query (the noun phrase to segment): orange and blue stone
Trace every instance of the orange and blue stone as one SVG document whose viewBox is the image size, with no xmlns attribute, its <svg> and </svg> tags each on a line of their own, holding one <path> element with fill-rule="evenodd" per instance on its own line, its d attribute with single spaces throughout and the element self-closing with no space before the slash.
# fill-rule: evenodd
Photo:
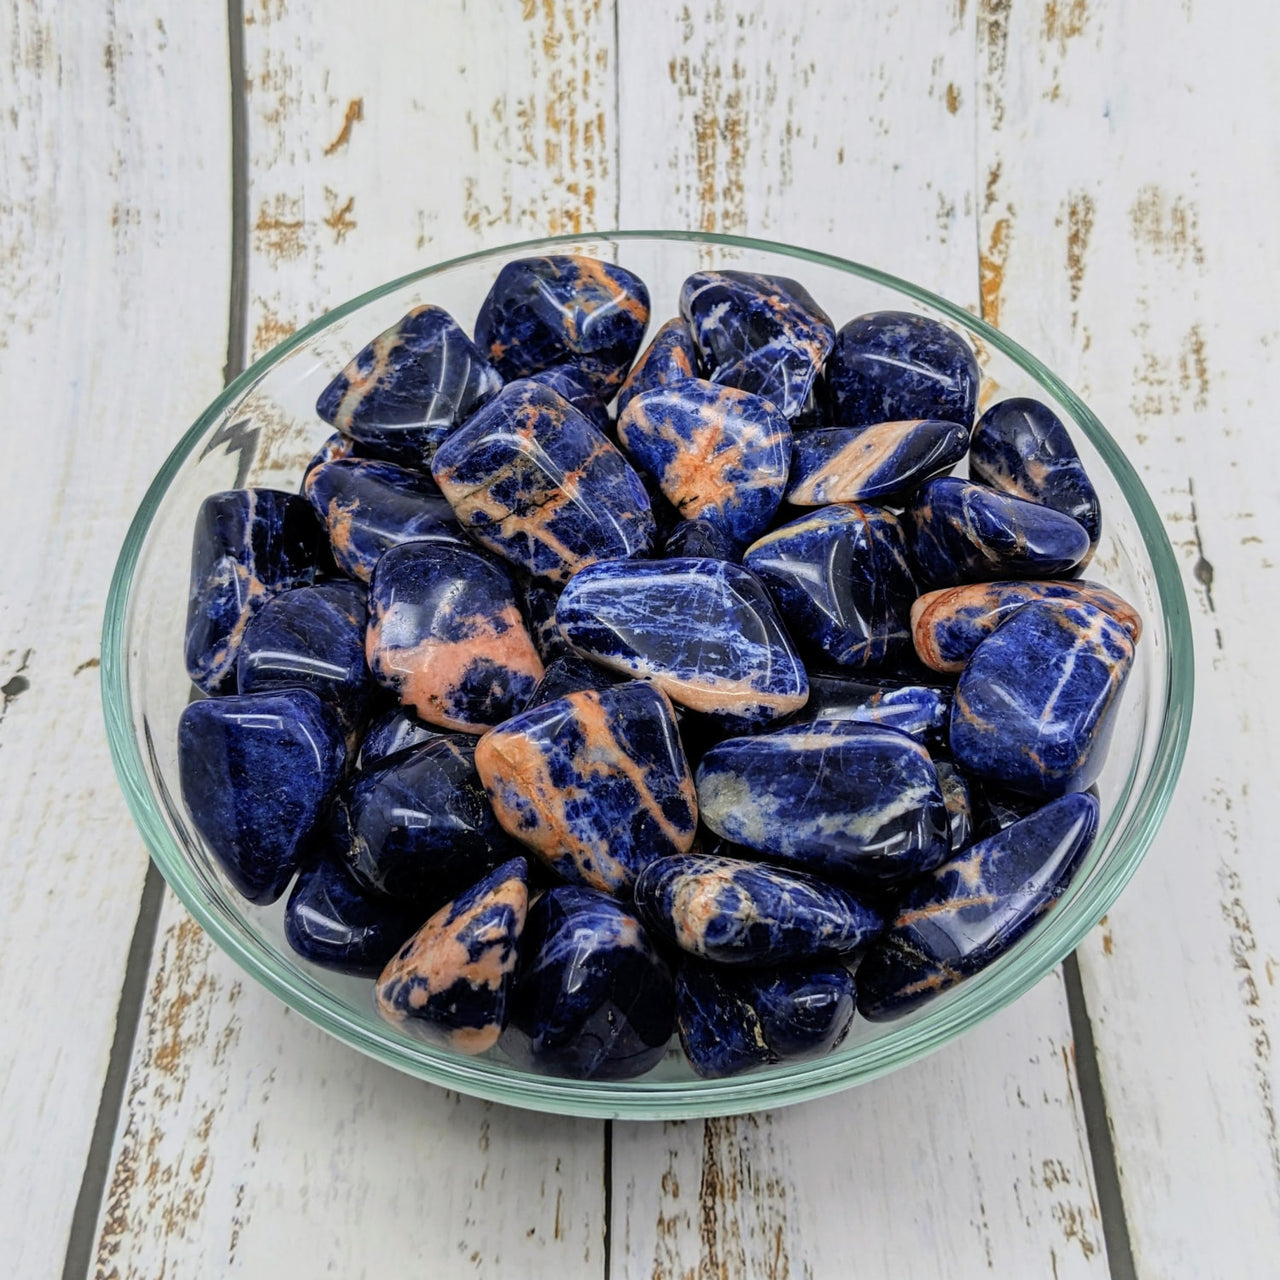
<svg viewBox="0 0 1280 1280">
<path fill-rule="evenodd" d="M 771 403 L 758 395 L 703 380 L 688 379 L 675 385 L 644 392 L 632 399 L 618 421 L 618 440 L 636 465 L 657 480 L 663 493 L 684 519 L 700 519 L 722 530 L 728 538 L 744 545 L 764 531 L 779 506 L 788 477 L 792 451 L 792 435 L 786 420 Z"/>
<path fill-rule="evenodd" d="M 556 608 L 557 623 L 573 648 L 594 661 L 621 673 L 652 681 L 680 706 L 717 717 L 725 725 L 743 728 L 772 721 L 803 707 L 808 695 L 808 678 L 761 582 L 742 567 L 722 560 L 688 558 L 659 561 L 605 561 L 588 567 L 569 581 Z"/>
<path fill-rule="evenodd" d="M 425 1039 L 471 1056 L 494 1047 L 507 1023 L 509 998 L 528 910 L 528 870 L 524 857 L 516 857 L 502 864 L 434 913 L 387 963 L 376 983 L 376 1001 L 381 1014 L 393 1023 Z"/>
<path fill-rule="evenodd" d="M 484 736 L 476 746 L 476 765 L 496 817 L 506 832 L 537 854 L 562 879 L 626 898 L 642 868 L 655 859 L 690 850 L 697 826 L 697 806 L 692 777 L 681 744 L 673 708 L 662 690 L 647 682 L 631 681 L 598 690 L 581 690 L 525 711 Z"/>
<path fill-rule="evenodd" d="M 872 1021 L 890 1020 L 916 1009 L 964 979 L 977 973 L 1011 948 L 1061 896 L 1092 845 L 1097 831 L 1099 808 L 1096 798 L 1079 792 L 1058 798 L 994 835 L 972 845 L 909 890 L 887 932 L 870 950 L 857 970 L 858 1012 Z"/>
<path fill-rule="evenodd" d="M 701 366 L 697 350 L 685 321 L 681 317 L 667 321 L 661 326 L 652 341 L 635 363 L 619 391 L 616 400 L 616 408 L 619 418 L 634 395 L 700 376 Z"/>
<path fill-rule="evenodd" d="M 360 443 L 362 454 L 409 466 L 426 466 L 440 442 L 501 388 L 502 379 L 450 315 L 439 306 L 425 305 L 413 309 L 395 325 L 366 345 L 320 394 L 316 408 L 320 418 Z"/>
<path fill-rule="evenodd" d="M 808 721 L 823 719 L 850 720 L 879 725 L 904 733 L 930 748 L 946 744 L 953 694 L 949 686 L 916 683 L 893 677 L 810 672 L 810 699 L 798 718 Z"/>
<path fill-rule="evenodd" d="M 581 414 L 556 393 L 534 382 L 513 382 L 441 446 L 432 463 L 433 475 L 465 531 L 514 565 L 549 582 L 561 583 L 594 561 L 642 554 L 652 545 L 656 528 L 643 482 L 616 447 Z"/>
<path fill-rule="evenodd" d="M 521 379 L 555 366 L 566 365 L 582 376 L 606 403 L 619 388 L 639 349 L 649 320 L 649 293 L 642 279 L 619 265 L 580 255 L 551 255 L 513 260 L 503 267 L 480 308 L 475 327 L 476 343 L 507 381 Z"/>
<path fill-rule="evenodd" d="M 306 479 L 315 468 L 327 463 L 354 456 L 355 441 L 339 432 L 333 432 L 319 447 L 308 462 L 303 473 L 303 483 L 300 491 L 305 495 Z"/>
<path fill-rule="evenodd" d="M 576 409 L 587 417 L 598 430 L 607 433 L 612 425 L 606 405 L 591 382 L 569 365 L 558 365 L 528 376 L 527 380 L 544 386 L 558 394 Z"/>
<path fill-rule="evenodd" d="M 543 665 L 527 630 L 507 571 L 475 549 L 433 542 L 409 542 L 389 550 L 379 561 L 370 587 L 366 655 L 372 675 L 429 724 L 452 730 L 479 734 L 523 708 L 543 674 Z"/>
<path fill-rule="evenodd" d="M 1015 613 L 975 649 L 956 687 L 949 740 L 956 764 L 968 774 L 1022 794 L 1046 798 L 1087 789 L 1098 777 L 1104 762 L 1123 689 L 1133 663 L 1134 647 L 1128 632 L 1109 615 L 1087 603 L 1048 600 L 1029 603 Z"/>
</svg>

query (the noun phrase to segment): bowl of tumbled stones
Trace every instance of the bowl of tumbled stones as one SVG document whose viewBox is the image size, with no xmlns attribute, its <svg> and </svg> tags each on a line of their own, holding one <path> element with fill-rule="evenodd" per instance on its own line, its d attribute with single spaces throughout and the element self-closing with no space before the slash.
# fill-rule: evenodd
<svg viewBox="0 0 1280 1280">
<path fill-rule="evenodd" d="M 954 304 L 864 266 L 783 246 L 693 234 L 616 233 L 508 247 L 429 268 L 353 300 L 294 335 L 232 383 L 178 444 L 133 522 L 112 586 L 103 653 L 104 700 L 116 764 L 139 825 L 164 876 L 211 937 L 278 997 L 347 1043 L 411 1074 L 487 1098 L 560 1113 L 657 1118 L 749 1111 L 839 1090 L 914 1060 L 1018 997 L 1062 960 L 1116 899 L 1152 840 L 1177 777 L 1190 717 L 1191 651 L 1185 601 L 1168 539 L 1134 470 L 1092 412 L 1031 354 Z"/>
</svg>

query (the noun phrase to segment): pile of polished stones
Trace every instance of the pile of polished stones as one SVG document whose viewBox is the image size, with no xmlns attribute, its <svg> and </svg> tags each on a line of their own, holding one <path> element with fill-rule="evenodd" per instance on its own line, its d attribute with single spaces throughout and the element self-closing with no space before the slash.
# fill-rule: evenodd
<svg viewBox="0 0 1280 1280">
<path fill-rule="evenodd" d="M 465 1053 L 495 1052 L 536 1072 L 614 1080 L 648 1072 L 676 1032 L 695 1071 L 708 1078 L 831 1051 L 855 1017 L 890 1019 L 917 1008 L 1007 951 L 1060 896 L 1094 841 L 1100 808 L 1093 793 L 1142 624 L 1133 607 L 1080 576 L 1100 539 L 1100 502 L 1060 419 L 1035 399 L 1003 399 L 977 417 L 980 369 L 967 341 L 937 320 L 897 311 L 862 315 L 839 329 L 795 280 L 728 270 L 696 272 L 646 348 L 649 291 L 628 269 L 579 256 L 511 260 L 481 305 L 473 339 L 441 308 L 421 305 L 361 350 L 319 396 L 318 415 L 337 430 L 307 468 L 300 495 L 255 487 L 209 495 L 197 516 L 186 648 L 189 675 L 208 696 L 185 707 L 178 732 L 181 790 L 194 824 L 236 890 L 261 905 L 284 894 L 287 941 L 310 962 L 373 978 L 377 1006 L 399 1026 Z"/>
</svg>

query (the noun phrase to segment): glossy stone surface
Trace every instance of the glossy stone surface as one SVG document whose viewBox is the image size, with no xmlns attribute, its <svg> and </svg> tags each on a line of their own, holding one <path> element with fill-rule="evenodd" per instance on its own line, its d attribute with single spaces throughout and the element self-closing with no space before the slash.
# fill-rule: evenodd
<svg viewBox="0 0 1280 1280">
<path fill-rule="evenodd" d="M 621 384 L 640 347 L 649 318 L 649 293 L 637 275 L 617 265 L 578 255 L 553 255 L 514 260 L 503 267 L 482 305 L 475 326 L 476 342 L 508 382 L 559 365 L 571 365 L 607 401 Z"/>
<path fill-rule="evenodd" d="M 430 477 L 387 462 L 342 458 L 316 466 L 304 478 L 304 493 L 326 527 L 335 563 L 348 576 L 367 583 L 383 553 L 394 545 L 417 540 L 438 540 L 466 546 L 450 506 Z"/>
<path fill-rule="evenodd" d="M 1022 577 L 1056 577 L 1078 565 L 1089 552 L 1089 536 L 1082 526 L 1069 516 L 962 479 L 942 476 L 926 482 L 902 516 L 919 585 L 925 590 L 977 580 L 986 581 Z"/>
<path fill-rule="evenodd" d="M 763 580 L 797 642 L 840 665 L 859 668 L 877 666 L 910 650 L 909 609 L 917 593 L 902 526 L 892 513 L 869 505 L 834 505 L 804 515 L 755 541 L 742 556 L 744 565 Z"/>
<path fill-rule="evenodd" d="M 546 663 L 572 652 L 567 642 L 560 633 L 555 621 L 555 610 L 560 594 L 560 587 L 535 578 L 522 577 L 516 580 L 517 594 L 528 631 L 541 658 Z"/>
<path fill-rule="evenodd" d="M 480 1054 L 496 1044 L 507 1020 L 508 1002 L 528 907 L 527 863 L 519 856 L 498 867 L 432 915 L 387 964 L 376 984 L 376 1002 L 381 1013 L 390 1021 L 427 1039 L 465 1054 Z"/>
<path fill-rule="evenodd" d="M 539 384 L 523 381 L 511 384 L 444 444 L 433 461 L 432 472 L 464 529 L 512 563 L 549 581 L 562 582 L 595 560 L 630 556 L 647 550 L 653 543 L 655 524 L 643 483 L 619 451 L 581 414 L 560 397 Z"/>
<path fill-rule="evenodd" d="M 379 562 L 369 592 L 370 615 L 365 654 L 374 677 L 429 724 L 476 734 L 506 719 L 525 705 L 543 674 L 543 666 L 527 631 L 507 572 L 477 551 L 439 543 L 415 542 L 390 549 Z"/>
<path fill-rule="evenodd" d="M 326 463 L 351 457 L 356 443 L 349 437 L 334 431 L 322 444 L 308 462 L 303 472 L 303 485 L 300 491 L 305 495 L 306 479 L 315 468 Z"/>
<path fill-rule="evenodd" d="M 220 692 L 232 676 L 248 620 L 275 594 L 313 582 L 323 546 L 323 534 L 308 503 L 299 496 L 269 489 L 252 488 L 214 493 L 204 499 L 195 521 L 185 642 L 186 669 L 193 682 L 205 692 Z"/>
<path fill-rule="evenodd" d="M 653 339 L 636 361 L 618 392 L 616 403 L 616 410 L 619 418 L 633 396 L 656 388 L 669 386 L 684 379 L 700 376 L 701 366 L 697 350 L 686 322 L 681 317 L 665 322 L 658 330 Z"/>
<path fill-rule="evenodd" d="M 748 972 L 689 961 L 682 965 L 676 980 L 677 1026 L 684 1051 L 696 1073 L 703 1078 L 723 1078 L 764 1064 L 820 1056 L 841 1044 L 854 1016 L 855 990 L 853 978 L 840 964 L 809 964 L 793 968 Z"/>
<path fill-rule="evenodd" d="M 655 682 L 677 704 L 744 726 L 765 723 L 800 708 L 808 697 L 807 677 L 760 581 L 737 565 L 718 560 L 678 559 L 662 561 L 612 561 L 589 566 L 568 583 L 557 607 L 557 622 L 574 648 L 607 667 Z"/>
<path fill-rule="evenodd" d="M 990 405 L 977 424 L 972 434 L 969 469 L 973 479 L 1020 498 L 1040 503 L 1075 518 L 1089 533 L 1091 554 L 1101 535 L 1101 507 L 1099 498 L 1064 424 L 1048 406 L 1031 398 L 1013 398 Z"/>
<path fill-rule="evenodd" d="M 748 392 L 702 380 L 688 379 L 671 386 L 647 391 L 632 399 L 618 421 L 618 439 L 636 465 L 656 478 L 664 495 L 684 518 L 705 520 L 739 543 L 747 543 L 766 529 L 781 501 L 789 471 L 793 438 L 786 420 L 769 401 Z"/>
<path fill-rule="evenodd" d="M 527 380 L 544 386 L 559 395 L 590 420 L 595 427 L 602 432 L 608 432 L 611 422 L 606 405 L 590 381 L 571 366 L 560 365 L 529 375 Z"/>
<path fill-rule="evenodd" d="M 546 891 L 530 908 L 511 1004 L 511 1017 L 501 1046 L 516 1063 L 541 1073 L 583 1079 L 619 1080 L 642 1075 L 662 1058 L 674 1027 L 674 988 L 669 970 L 655 950 L 639 920 L 619 903 L 594 890 L 566 885 Z"/>
<path fill-rule="evenodd" d="M 316 407 L 319 417 L 364 445 L 366 454 L 411 466 L 428 464 L 440 442 L 501 388 L 502 380 L 451 316 L 439 306 L 423 305 L 413 310 L 363 348 L 321 394 Z"/>
<path fill-rule="evenodd" d="M 562 879 L 626 897 L 641 869 L 654 859 L 689 851 L 698 821 L 692 776 L 681 746 L 672 705 L 659 688 L 646 682 L 630 681 L 601 690 L 582 690 L 524 712 L 485 735 L 476 748 L 475 763 L 499 823 L 511 835 L 539 855 Z"/>
<path fill-rule="evenodd" d="M 947 815 L 936 772 L 926 749 L 904 733 L 865 722 L 829 719 L 793 725 L 763 735 L 726 739 L 706 752 L 697 769 L 698 802 L 703 823 L 715 833 L 735 843 L 819 876 L 897 881 L 927 871 L 944 861 L 949 852 Z"/>
<path fill-rule="evenodd" d="M 1135 608 L 1106 587 L 1087 581 L 1010 581 L 966 584 L 929 592 L 919 597 L 911 607 L 911 625 L 915 650 L 922 663 L 935 670 L 950 673 L 960 673 L 978 645 L 1019 608 L 1030 601 L 1049 599 L 1086 602 L 1110 614 L 1128 633 L 1136 645 L 1142 633 L 1142 619 Z"/>
<path fill-rule="evenodd" d="M 399 707 L 385 712 L 371 724 L 362 741 L 357 764 L 358 770 L 367 771 L 386 759 L 426 742 L 446 735 L 441 729 L 424 724 L 409 708 Z"/>
<path fill-rule="evenodd" d="M 914 419 L 942 419 L 970 428 L 974 419 L 981 376 L 977 360 L 965 339 L 936 320 L 906 312 L 882 311 L 859 316 L 840 328 L 824 371 L 834 425 L 847 428 Z"/>
<path fill-rule="evenodd" d="M 928 747 L 944 744 L 948 733 L 953 691 L 947 686 L 914 684 L 892 678 L 820 673 L 810 675 L 810 699 L 798 718 L 808 721 L 823 719 L 850 720 L 880 725 L 903 732 Z"/>
<path fill-rule="evenodd" d="M 949 842 L 950 853 L 953 857 L 967 847 L 973 840 L 975 831 L 973 799 L 966 779 L 953 763 L 935 758 L 934 764 L 948 816 Z"/>
<path fill-rule="evenodd" d="M 845 890 L 796 871 L 722 857 L 689 853 L 650 863 L 635 885 L 635 901 L 643 921 L 686 953 L 718 963 L 761 967 L 816 957 L 850 955 L 867 945 L 885 924 L 878 913 Z"/>
<path fill-rule="evenodd" d="M 1054 801 L 996 835 L 972 845 L 909 892 L 889 930 L 869 952 L 858 969 L 858 1010 L 865 1018 L 878 1021 L 899 1017 L 985 967 L 1022 937 L 1062 893 L 1096 837 L 1099 809 L 1095 798 L 1074 793 Z"/>
<path fill-rule="evenodd" d="M 307 841 L 341 775 L 346 755 L 341 728 L 334 714 L 312 691 L 294 688 L 191 702 L 183 709 L 178 726 L 178 762 L 181 793 L 193 823 L 235 888 L 254 903 L 267 904 L 277 900 L 297 869 Z"/>
<path fill-rule="evenodd" d="M 1028 795 L 1050 797 L 1088 788 L 1097 778 L 1104 763 L 1121 694 L 1133 662 L 1134 648 L 1128 632 L 1107 614 L 1089 604 L 1053 600 L 1028 603 L 977 647 L 957 685 L 949 738 L 955 761 L 969 775 L 997 781 L 1001 787 Z"/>
<path fill-rule="evenodd" d="M 707 558 L 737 561 L 741 555 L 741 544 L 726 534 L 723 529 L 703 519 L 683 520 L 673 526 L 661 543 L 660 556 L 666 558 Z"/>
<path fill-rule="evenodd" d="M 620 676 L 574 653 L 571 652 L 548 663 L 543 676 L 530 699 L 526 711 L 570 694 L 588 690 L 604 690 L 618 683 Z"/>
</svg>

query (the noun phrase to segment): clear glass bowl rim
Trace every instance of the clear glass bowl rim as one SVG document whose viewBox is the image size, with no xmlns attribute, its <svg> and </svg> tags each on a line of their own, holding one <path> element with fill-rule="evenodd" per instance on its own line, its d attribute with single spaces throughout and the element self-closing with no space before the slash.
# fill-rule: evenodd
<svg viewBox="0 0 1280 1280">
<path fill-rule="evenodd" d="M 420 269 L 349 300 L 300 329 L 237 376 L 203 412 L 170 454 L 149 487 L 126 535 L 110 585 L 102 638 L 101 689 L 110 751 L 130 810 L 154 861 L 179 899 L 219 946 L 273 994 L 339 1040 L 399 1070 L 470 1095 L 544 1112 L 603 1118 L 680 1119 L 747 1112 L 816 1098 L 894 1071 L 943 1046 L 1028 990 L 1066 957 L 1115 902 L 1152 842 L 1171 800 L 1189 736 L 1194 682 L 1192 635 L 1187 602 L 1175 555 L 1154 505 L 1132 466 L 1100 421 L 1068 386 L 1019 344 L 963 308 L 901 278 L 834 255 L 755 238 L 699 232 L 636 229 L 576 233 L 519 242 L 471 253 Z M 663 240 L 762 251 L 856 275 L 922 303 L 974 333 L 1037 380 L 1072 413 L 1114 476 L 1140 527 L 1164 608 L 1163 618 L 1148 623 L 1164 627 L 1167 699 L 1150 776 L 1123 830 L 1117 832 L 1107 865 L 1064 910 L 1054 911 L 1003 963 L 971 979 L 935 1015 L 901 1027 L 897 1034 L 864 1045 L 850 1058 L 833 1057 L 726 1080 L 645 1083 L 580 1081 L 534 1075 L 499 1062 L 461 1058 L 359 1023 L 337 999 L 316 985 L 300 985 L 291 971 L 246 933 L 240 933 L 205 896 L 163 817 L 133 731 L 127 667 L 127 616 L 134 575 L 150 525 L 170 482 L 212 424 L 269 369 L 339 318 L 393 291 L 466 263 L 594 241 Z"/>
</svg>

